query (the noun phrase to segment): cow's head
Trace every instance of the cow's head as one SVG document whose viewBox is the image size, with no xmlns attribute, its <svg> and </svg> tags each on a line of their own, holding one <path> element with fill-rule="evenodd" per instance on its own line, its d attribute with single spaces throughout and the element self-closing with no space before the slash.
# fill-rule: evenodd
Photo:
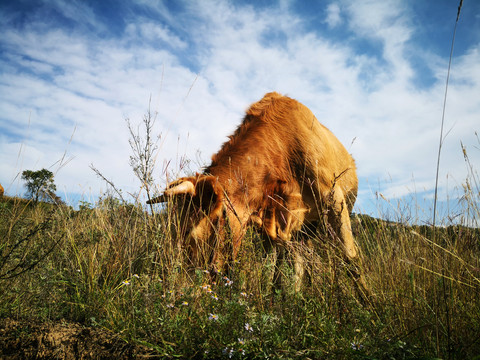
<svg viewBox="0 0 480 360">
<path fill-rule="evenodd" d="M 178 220 L 177 225 L 177 234 L 183 245 L 193 265 L 202 267 L 212 264 L 221 267 L 225 259 L 227 243 L 232 241 L 238 231 L 239 223 L 234 217 L 235 211 L 229 206 L 222 186 L 214 176 L 198 175 L 194 177 L 185 177 L 168 184 L 167 188 L 162 195 L 146 202 L 150 204 L 159 203 L 168 203 L 168 206 L 173 208 Z"/>
</svg>

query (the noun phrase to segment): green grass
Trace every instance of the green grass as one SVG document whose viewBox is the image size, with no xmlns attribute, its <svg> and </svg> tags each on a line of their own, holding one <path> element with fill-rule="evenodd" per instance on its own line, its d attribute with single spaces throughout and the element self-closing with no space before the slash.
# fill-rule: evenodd
<svg viewBox="0 0 480 360">
<path fill-rule="evenodd" d="M 373 296 L 366 302 L 359 299 L 340 254 L 332 241 L 321 234 L 311 238 L 314 248 L 299 247 L 306 260 L 309 277 L 300 292 L 294 292 L 292 265 L 288 262 L 280 268 L 284 274 L 282 290 L 272 287 L 273 264 L 268 254 L 263 253 L 259 237 L 251 231 L 244 241 L 238 258 L 226 280 L 222 274 L 215 278 L 201 269 L 191 270 L 186 267 L 181 249 L 171 230 L 176 222 L 166 214 L 151 216 L 139 205 L 122 205 L 118 202 L 104 201 L 94 207 L 84 206 L 79 212 L 65 206 L 55 206 L 41 203 L 36 206 L 23 200 L 5 197 L 0 203 L 0 317 L 40 321 L 64 319 L 107 329 L 131 342 L 147 345 L 165 358 L 275 358 L 288 359 L 319 358 L 352 359 L 473 358 L 480 354 L 480 229 L 458 225 L 436 229 L 434 240 L 431 228 L 383 221 L 358 214 L 352 219 L 355 236 L 362 251 L 364 272 Z M 478 199 L 471 195 L 467 213 L 472 221 L 478 221 Z"/>
</svg>

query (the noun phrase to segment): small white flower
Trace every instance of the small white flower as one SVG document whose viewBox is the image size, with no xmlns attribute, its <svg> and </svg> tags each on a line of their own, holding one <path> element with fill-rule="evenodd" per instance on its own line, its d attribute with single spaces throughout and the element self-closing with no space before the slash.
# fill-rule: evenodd
<svg viewBox="0 0 480 360">
<path fill-rule="evenodd" d="M 206 291 L 207 293 L 211 293 L 213 292 L 210 285 L 208 284 L 204 285 L 203 286 L 202 284 L 201 289 Z"/>
<path fill-rule="evenodd" d="M 187 306 L 190 304 L 186 301 L 183 301 L 181 305 L 183 306 Z"/>
<path fill-rule="evenodd" d="M 358 343 L 352 342 L 351 345 L 352 349 L 355 350 L 359 350 L 363 349 L 363 345 Z"/>
<path fill-rule="evenodd" d="M 253 330 L 252 326 L 248 323 L 246 323 L 245 326 L 244 325 L 246 331 L 253 332 Z"/>
<path fill-rule="evenodd" d="M 209 320 L 218 321 L 218 317 L 219 319 L 218 315 L 211 313 L 209 313 L 209 317 L 208 318 Z"/>
<path fill-rule="evenodd" d="M 134 274 L 133 277 L 137 279 L 139 278 L 139 275 L 138 274 Z"/>
</svg>

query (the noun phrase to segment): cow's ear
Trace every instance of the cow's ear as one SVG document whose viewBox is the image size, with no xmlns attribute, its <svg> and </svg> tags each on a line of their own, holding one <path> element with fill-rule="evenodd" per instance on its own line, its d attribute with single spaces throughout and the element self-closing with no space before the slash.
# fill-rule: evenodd
<svg viewBox="0 0 480 360">
<path fill-rule="evenodd" d="M 210 215 L 216 215 L 217 212 L 221 212 L 221 209 L 224 196 L 223 191 L 223 187 L 219 183 L 215 176 L 200 176 L 197 181 L 195 185 L 195 194 L 193 198 L 193 203 L 199 208 L 203 211 Z"/>
<path fill-rule="evenodd" d="M 174 197 L 180 195 L 187 195 L 185 194 L 194 195 L 195 193 L 195 189 L 196 177 L 191 177 L 189 178 L 181 178 L 173 182 L 168 184 L 167 188 L 161 196 L 152 199 L 146 202 L 149 204 L 153 204 L 158 203 L 167 202 Z"/>
<path fill-rule="evenodd" d="M 165 196 L 171 196 L 187 194 L 194 195 L 195 193 L 195 185 L 196 179 L 194 178 L 182 178 L 170 184 L 169 184 L 167 188 L 164 193 Z"/>
</svg>

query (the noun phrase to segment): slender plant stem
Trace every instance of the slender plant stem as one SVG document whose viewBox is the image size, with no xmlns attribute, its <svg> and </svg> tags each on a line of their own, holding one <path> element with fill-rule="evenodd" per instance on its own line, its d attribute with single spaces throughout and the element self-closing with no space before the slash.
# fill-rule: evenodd
<svg viewBox="0 0 480 360">
<path fill-rule="evenodd" d="M 443 105 L 440 135 L 437 159 L 435 186 L 434 203 L 432 227 L 433 227 L 433 243 L 436 243 L 436 215 L 438 196 L 438 185 L 440 162 L 441 152 L 444 138 L 443 137 L 444 124 L 449 82 L 450 73 L 453 54 L 457 27 L 463 1 L 464 0 L 460 0 L 457 13 L 452 39 L 446 82 Z M 444 276 L 442 282 L 442 286 L 445 310 L 447 325 L 447 348 L 448 358 L 450 358 L 451 352 L 451 328 L 447 294 L 446 281 Z M 439 327 L 438 310 L 435 314 L 436 319 L 435 324 L 437 348 L 437 356 L 439 356 L 439 346 L 440 342 L 439 335 Z M 432 243 L 432 271 L 433 269 L 434 248 Z M 442 275 L 446 269 L 442 264 Z M 436 309 L 439 309 L 438 304 Z"/>
</svg>

